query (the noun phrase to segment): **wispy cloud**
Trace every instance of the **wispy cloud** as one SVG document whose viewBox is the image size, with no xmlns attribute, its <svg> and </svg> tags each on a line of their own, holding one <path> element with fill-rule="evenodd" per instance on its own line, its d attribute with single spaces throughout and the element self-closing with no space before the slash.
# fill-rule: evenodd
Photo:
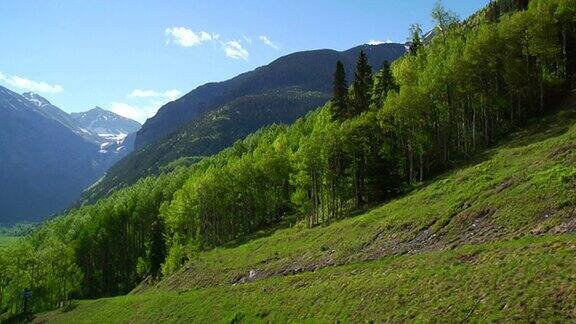
<svg viewBox="0 0 576 324">
<path fill-rule="evenodd" d="M 222 43 L 224 51 L 227 57 L 229 57 L 233 59 L 240 59 L 247 60 L 249 56 L 249 52 L 241 45 L 239 41 L 227 41 L 229 42 L 224 42 Z"/>
<path fill-rule="evenodd" d="M 199 45 L 205 42 L 214 41 L 219 38 L 219 34 L 203 31 L 195 32 L 187 28 L 183 27 L 173 27 L 165 29 L 165 33 L 167 37 L 166 43 L 169 44 L 173 43 L 179 45 L 183 47 L 191 47 Z"/>
<path fill-rule="evenodd" d="M 385 41 L 372 39 L 367 42 L 368 45 L 379 45 L 383 44 L 392 43 L 392 40 L 388 39 Z"/>
<path fill-rule="evenodd" d="M 166 44 L 175 44 L 184 47 L 194 47 L 206 42 L 212 42 L 220 40 L 220 34 L 203 31 L 196 32 L 185 27 L 172 27 L 164 29 L 167 37 Z M 242 45 L 241 40 L 225 40 L 219 41 L 226 56 L 233 59 L 240 60 L 247 60 L 250 54 L 246 48 Z M 164 95 L 166 97 L 165 93 L 158 93 L 147 90 L 142 90 L 136 89 L 138 92 L 131 94 L 134 97 L 160 97 Z M 274 48 L 278 48 L 265 36 L 260 36 L 260 39 L 266 44 Z M 248 36 L 242 36 L 243 40 L 246 44 L 252 44 L 252 39 Z"/>
<path fill-rule="evenodd" d="M 277 50 L 279 49 L 278 45 L 272 42 L 267 36 L 262 35 L 258 37 L 264 44 L 272 48 Z"/>
<path fill-rule="evenodd" d="M 48 83 L 41 81 L 36 81 L 28 79 L 23 77 L 12 75 L 5 75 L 0 72 L 0 81 L 10 86 L 24 90 L 42 93 L 59 93 L 63 91 L 63 87 L 57 84 L 52 85 Z"/>
<path fill-rule="evenodd" d="M 144 106 L 138 106 L 122 102 L 112 102 L 110 106 L 110 111 L 122 116 L 128 118 L 135 120 L 141 123 L 145 123 L 146 119 L 154 115 L 161 106 L 154 106 L 150 105 Z"/>
<path fill-rule="evenodd" d="M 162 92 L 151 90 L 134 89 L 127 97 L 130 98 L 164 98 L 171 101 L 176 99 L 182 95 L 182 91 L 175 89 L 169 90 Z"/>
<path fill-rule="evenodd" d="M 122 116 L 133 119 L 141 123 L 145 122 L 149 118 L 155 115 L 159 108 L 166 104 L 167 102 L 172 101 L 180 97 L 183 93 L 179 90 L 175 89 L 164 91 L 135 89 L 126 96 L 129 100 L 129 102 L 125 102 L 115 101 L 110 104 L 110 110 Z"/>
</svg>

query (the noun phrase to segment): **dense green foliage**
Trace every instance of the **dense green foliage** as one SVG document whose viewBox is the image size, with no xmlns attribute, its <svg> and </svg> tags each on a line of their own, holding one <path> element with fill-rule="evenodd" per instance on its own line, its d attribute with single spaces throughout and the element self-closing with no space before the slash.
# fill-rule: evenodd
<svg viewBox="0 0 576 324">
<path fill-rule="evenodd" d="M 572 0 L 533 0 L 527 10 L 500 15 L 497 22 L 483 18 L 478 24 L 458 24 L 450 13 L 437 6 L 433 14 L 442 30 L 428 45 L 416 48 L 407 56 L 373 76 L 366 58 L 360 55 L 354 81 L 345 101 L 346 118 L 334 118 L 331 104 L 298 120 L 291 127 L 275 126 L 259 131 L 220 153 L 188 167 L 176 167 L 176 171 L 153 178 L 147 178 L 92 205 L 82 207 L 51 222 L 4 256 L 9 261 L 0 263 L 7 275 L 3 277 L 2 294 L 8 300 L 0 311 L 18 311 L 18 292 L 27 287 L 44 292 L 33 303 L 33 310 L 56 306 L 77 291 L 84 298 L 126 293 L 145 277 L 172 274 L 187 260 L 193 259 L 202 251 L 236 240 L 281 221 L 288 215 L 302 215 L 308 227 L 330 222 L 397 195 L 416 183 L 427 179 L 452 166 L 455 161 L 468 158 L 527 121 L 532 116 L 543 113 L 549 102 L 564 90 L 573 68 L 569 58 L 575 54 L 565 43 L 575 41 L 576 2 Z M 53 260 L 52 254 L 63 256 Z"/>
<path fill-rule="evenodd" d="M 1 236 L 0 234 L 0 249 L 10 246 L 16 243 L 18 239 L 18 237 L 10 236 Z"/>
</svg>

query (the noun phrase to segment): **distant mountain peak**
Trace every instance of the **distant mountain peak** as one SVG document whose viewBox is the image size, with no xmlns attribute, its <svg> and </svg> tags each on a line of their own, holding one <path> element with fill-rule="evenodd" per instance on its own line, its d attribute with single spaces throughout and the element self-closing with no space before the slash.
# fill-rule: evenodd
<svg viewBox="0 0 576 324">
<path fill-rule="evenodd" d="M 35 105 L 39 107 L 42 107 L 51 105 L 51 103 L 45 98 L 36 93 L 32 92 L 26 92 L 22 94 L 22 96 Z"/>
<path fill-rule="evenodd" d="M 104 109 L 98 106 L 95 106 L 95 107 L 87 111 L 88 112 L 106 112 L 110 113 L 110 111 Z"/>
<path fill-rule="evenodd" d="M 97 106 L 87 111 L 75 113 L 71 114 L 72 118 L 79 124 L 81 128 L 86 130 L 91 133 L 96 134 L 100 137 L 108 139 L 115 138 L 119 135 L 126 135 L 137 131 L 142 126 L 137 122 L 114 113 Z"/>
</svg>

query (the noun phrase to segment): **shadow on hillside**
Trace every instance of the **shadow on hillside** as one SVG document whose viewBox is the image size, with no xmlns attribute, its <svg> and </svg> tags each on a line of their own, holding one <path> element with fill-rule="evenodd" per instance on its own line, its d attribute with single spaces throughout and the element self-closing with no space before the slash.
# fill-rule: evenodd
<svg viewBox="0 0 576 324">
<path fill-rule="evenodd" d="M 3 323 L 8 324 L 8 323 L 12 324 L 21 323 L 27 323 L 31 322 L 34 318 L 34 316 L 30 314 L 21 313 L 19 314 L 13 315 L 9 317 L 4 317 L 0 316 L 0 322 Z"/>
<path fill-rule="evenodd" d="M 507 136 L 501 143 L 510 147 L 518 147 L 527 145 L 565 134 L 576 122 L 576 92 L 558 103 L 556 109 L 549 110 L 541 116 L 533 118 L 528 122 L 526 127 Z"/>
<path fill-rule="evenodd" d="M 237 239 L 233 241 L 227 243 L 221 246 L 221 248 L 234 248 L 244 244 L 250 241 L 265 237 L 271 236 L 273 234 L 277 231 L 295 226 L 300 220 L 298 218 L 299 214 L 293 214 L 283 218 L 279 223 L 271 224 L 273 225 L 264 226 L 256 232 Z"/>
<path fill-rule="evenodd" d="M 446 178 L 456 171 L 476 165 L 489 160 L 503 147 L 516 148 L 539 142 L 565 134 L 572 126 L 576 124 L 576 89 L 569 94 L 549 105 L 555 108 L 545 111 L 542 115 L 529 119 L 525 126 L 521 127 L 500 139 L 488 147 L 482 149 L 468 158 L 451 161 L 451 167 L 431 178 L 417 185 L 395 198 L 370 206 L 366 212 L 370 210 L 400 198 L 409 196 L 425 188 L 429 185 L 439 180 Z M 344 218 L 354 217 L 359 213 L 353 213 Z"/>
</svg>

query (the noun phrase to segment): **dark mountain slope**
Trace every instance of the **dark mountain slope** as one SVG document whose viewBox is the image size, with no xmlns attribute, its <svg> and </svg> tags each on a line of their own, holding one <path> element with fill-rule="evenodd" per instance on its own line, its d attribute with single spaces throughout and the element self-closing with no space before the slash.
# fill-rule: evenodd
<svg viewBox="0 0 576 324">
<path fill-rule="evenodd" d="M 177 100 L 163 106 L 155 116 L 147 121 L 137 135 L 135 145 L 137 150 L 175 131 L 180 127 L 195 118 L 241 96 L 257 94 L 278 89 L 290 87 L 299 87 L 304 91 L 312 91 L 329 92 L 331 87 L 331 80 L 335 63 L 338 59 L 344 62 L 347 72 L 351 72 L 360 50 L 366 51 L 371 65 L 377 68 L 386 60 L 393 61 L 405 53 L 404 44 L 383 44 L 379 45 L 363 45 L 341 52 L 328 49 L 299 52 L 282 57 L 269 64 L 226 81 L 217 83 L 209 83 L 199 87 Z"/>
<path fill-rule="evenodd" d="M 78 114 L 74 116 L 63 111 L 38 94 L 28 92 L 20 95 L 0 86 L 0 223 L 12 223 L 20 221 L 38 221 L 67 207 L 78 198 L 83 190 L 104 174 L 109 167 L 132 150 L 134 135 L 127 136 L 127 131 L 135 131 L 140 127 L 138 123 L 101 109 Z M 100 135 L 99 131 L 108 131 Z M 78 116 L 85 117 L 78 120 Z"/>
<path fill-rule="evenodd" d="M 20 95 L 0 86 L 0 223 L 10 223 L 23 220 L 36 221 L 61 210 L 78 197 L 79 193 L 103 171 L 94 159 L 98 146 L 77 135 L 59 120 L 49 118 L 38 112 L 39 108 Z"/>
<path fill-rule="evenodd" d="M 158 173 L 163 165 L 182 157 L 199 156 L 208 156 L 216 153 L 238 140 L 264 126 L 276 123 L 290 123 L 328 101 L 331 95 L 332 77 L 336 61 L 344 62 L 349 79 L 353 79 L 353 69 L 360 51 L 364 50 L 367 54 L 371 65 L 376 69 L 385 61 L 394 61 L 406 52 L 403 44 L 383 44 L 381 45 L 362 45 L 343 52 L 331 50 L 319 50 L 295 53 L 278 59 L 268 65 L 238 76 L 225 82 L 207 84 L 196 89 L 181 98 L 162 107 L 156 116 L 148 120 L 136 136 L 136 151 L 116 164 L 108 171 L 106 176 L 88 191 L 84 196 L 90 201 L 106 196 L 113 190 L 133 183 L 141 177 Z"/>
</svg>

